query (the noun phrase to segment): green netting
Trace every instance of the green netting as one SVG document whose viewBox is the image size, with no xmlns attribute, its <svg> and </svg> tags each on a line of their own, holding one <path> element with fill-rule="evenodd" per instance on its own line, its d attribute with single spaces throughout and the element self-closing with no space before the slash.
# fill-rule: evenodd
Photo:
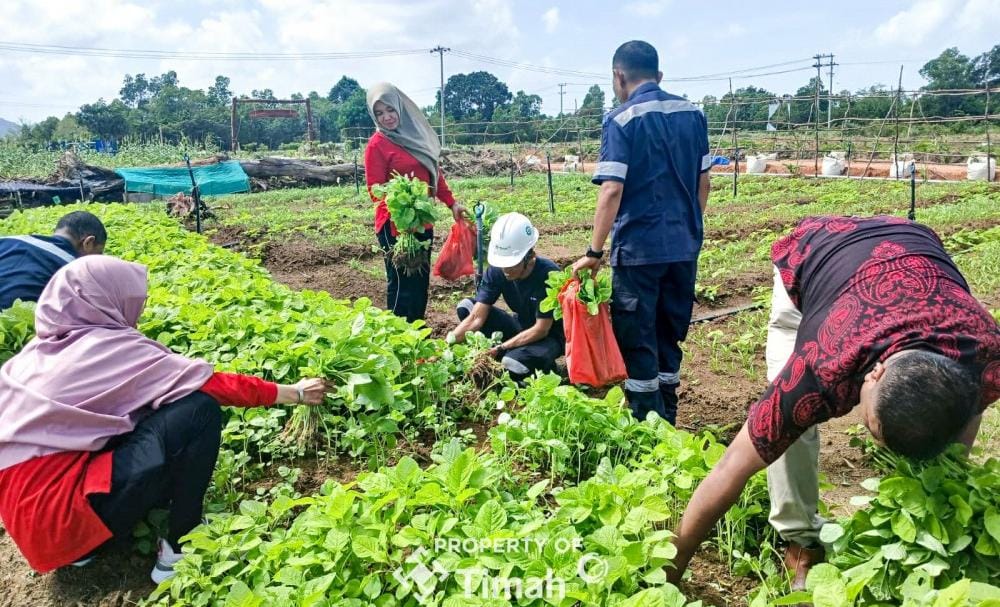
<svg viewBox="0 0 1000 607">
<path fill-rule="evenodd" d="M 139 168 L 119 168 L 114 171 L 125 180 L 126 192 L 150 193 L 156 195 L 169 195 L 181 192 L 189 193 L 192 188 L 190 175 L 186 167 L 143 167 Z M 249 179 L 238 161 L 226 161 L 209 165 L 192 167 L 194 177 L 202 195 L 217 195 L 250 191 Z"/>
</svg>

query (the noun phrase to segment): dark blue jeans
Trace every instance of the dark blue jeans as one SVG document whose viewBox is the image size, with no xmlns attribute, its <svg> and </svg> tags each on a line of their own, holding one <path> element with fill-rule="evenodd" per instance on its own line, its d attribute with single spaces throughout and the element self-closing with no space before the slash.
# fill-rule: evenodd
<svg viewBox="0 0 1000 607">
<path fill-rule="evenodd" d="M 426 251 L 426 264 L 421 270 L 410 276 L 400 273 L 392 262 L 390 253 L 398 238 L 391 234 L 391 223 L 387 222 L 377 234 L 378 241 L 383 252 L 387 279 L 386 308 L 398 316 L 404 317 L 410 322 L 425 318 L 430 278 L 430 264 L 431 252 L 429 247 Z M 433 241 L 433 230 L 429 229 L 423 233 L 415 235 L 418 241 Z"/>
<path fill-rule="evenodd" d="M 682 357 L 681 342 L 686 338 L 693 308 L 697 261 L 633 266 L 618 266 L 613 269 L 612 324 L 629 375 L 625 388 L 634 416 L 644 420 L 648 412 L 653 411 L 673 424 L 676 420 L 677 398 L 676 394 Z"/>
</svg>

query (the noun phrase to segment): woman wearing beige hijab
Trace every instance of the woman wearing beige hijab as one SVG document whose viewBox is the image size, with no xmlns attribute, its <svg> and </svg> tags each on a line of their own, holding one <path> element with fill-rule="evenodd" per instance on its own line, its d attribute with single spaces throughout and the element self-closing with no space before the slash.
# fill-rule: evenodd
<svg viewBox="0 0 1000 607">
<path fill-rule="evenodd" d="M 370 88 L 367 95 L 368 108 L 376 127 L 376 132 L 368 142 L 364 157 L 365 171 L 369 194 L 376 204 L 375 225 L 378 241 L 385 254 L 385 265 L 387 277 L 387 309 L 411 322 L 425 317 L 430 275 L 430 248 L 426 254 L 426 265 L 423 270 L 410 275 L 401 274 L 394 265 L 389 254 L 396 240 L 398 233 L 391 220 L 384 198 L 377 196 L 372 190 L 373 186 L 386 183 L 396 174 L 413 176 L 427 183 L 431 194 L 451 209 L 457 222 L 465 209 L 456 202 L 440 169 L 440 144 L 437 135 L 418 106 L 394 86 L 388 83 L 379 83 Z M 429 226 L 424 232 L 416 235 L 419 241 L 433 240 L 433 230 Z"/>
</svg>

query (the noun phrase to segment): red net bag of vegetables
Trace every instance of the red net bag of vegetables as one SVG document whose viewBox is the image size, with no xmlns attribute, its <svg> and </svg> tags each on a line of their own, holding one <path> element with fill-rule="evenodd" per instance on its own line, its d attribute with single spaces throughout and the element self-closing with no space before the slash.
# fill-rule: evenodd
<svg viewBox="0 0 1000 607">
<path fill-rule="evenodd" d="M 435 275 L 449 281 L 454 281 L 462 277 L 474 274 L 474 267 L 473 262 L 476 246 L 477 235 L 475 226 L 467 221 L 458 221 L 452 227 L 432 271 Z"/>
<path fill-rule="evenodd" d="M 617 344 L 610 321 L 609 304 L 611 293 L 611 281 L 608 273 L 599 273 L 596 279 L 587 272 L 578 279 L 573 277 L 571 271 L 551 274 L 548 281 L 549 291 L 542 308 L 554 309 L 554 317 L 563 319 L 566 342 L 566 358 L 570 383 L 599 387 L 625 380 L 627 375 L 623 359 Z"/>
</svg>

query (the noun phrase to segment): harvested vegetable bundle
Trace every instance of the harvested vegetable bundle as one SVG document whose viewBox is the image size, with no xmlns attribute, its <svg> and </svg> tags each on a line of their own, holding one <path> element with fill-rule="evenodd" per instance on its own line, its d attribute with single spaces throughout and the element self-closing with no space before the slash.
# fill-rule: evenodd
<svg viewBox="0 0 1000 607">
<path fill-rule="evenodd" d="M 582 271 L 579 276 L 580 286 L 576 298 L 582 303 L 586 305 L 588 314 L 594 316 L 598 314 L 600 304 L 610 301 L 612 290 L 611 276 L 609 271 L 605 270 L 598 273 L 595 279 L 590 271 Z M 572 270 L 568 268 L 562 271 L 550 273 L 547 280 L 547 297 L 539 304 L 539 311 L 544 312 L 553 311 L 554 318 L 558 320 L 562 318 L 562 309 L 558 297 L 568 282 L 574 278 Z"/>
<path fill-rule="evenodd" d="M 408 277 L 423 271 L 429 262 L 428 253 L 431 241 L 420 242 L 414 234 L 424 231 L 425 226 L 434 224 L 436 218 L 433 200 L 428 195 L 428 185 L 418 178 L 396 174 L 389 182 L 372 188 L 376 195 L 384 197 L 391 218 L 399 233 L 397 240 L 391 252 L 392 261 L 396 268 Z"/>
</svg>

